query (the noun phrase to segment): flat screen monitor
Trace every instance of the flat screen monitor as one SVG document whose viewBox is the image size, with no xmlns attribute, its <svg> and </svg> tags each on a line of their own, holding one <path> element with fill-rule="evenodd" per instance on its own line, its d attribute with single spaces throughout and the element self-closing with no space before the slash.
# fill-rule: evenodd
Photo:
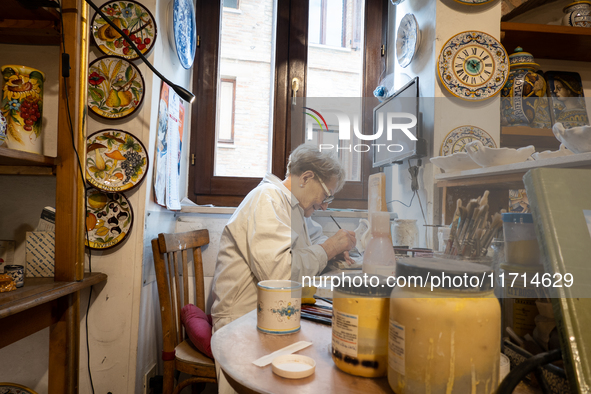
<svg viewBox="0 0 591 394">
<path fill-rule="evenodd" d="M 372 143 L 376 144 L 373 149 L 372 166 L 377 167 L 399 163 L 404 159 L 422 157 L 425 149 L 424 142 L 420 134 L 419 89 L 419 78 L 416 77 L 373 109 L 373 127 L 374 135 L 380 136 Z"/>
</svg>

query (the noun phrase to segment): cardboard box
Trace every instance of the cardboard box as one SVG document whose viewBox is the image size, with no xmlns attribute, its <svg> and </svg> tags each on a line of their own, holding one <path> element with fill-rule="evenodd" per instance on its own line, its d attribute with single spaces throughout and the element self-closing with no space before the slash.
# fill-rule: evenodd
<svg viewBox="0 0 591 394">
<path fill-rule="evenodd" d="M 55 252 L 55 232 L 26 232 L 26 277 L 54 277 Z"/>
</svg>

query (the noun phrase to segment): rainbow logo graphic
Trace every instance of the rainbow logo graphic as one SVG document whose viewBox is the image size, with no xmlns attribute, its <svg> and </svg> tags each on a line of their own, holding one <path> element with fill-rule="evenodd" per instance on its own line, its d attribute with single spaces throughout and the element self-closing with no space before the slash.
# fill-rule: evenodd
<svg viewBox="0 0 591 394">
<path fill-rule="evenodd" d="M 319 117 L 322 121 L 327 129 L 324 131 L 328 131 L 328 127 L 326 122 L 323 116 L 317 111 L 308 107 L 302 107 L 306 110 L 313 112 L 313 114 L 307 112 L 303 112 L 307 115 L 311 117 L 317 122 L 320 127 L 321 131 L 323 131 L 323 129 L 322 124 L 318 118 Z M 318 117 L 314 116 L 317 115 Z"/>
</svg>

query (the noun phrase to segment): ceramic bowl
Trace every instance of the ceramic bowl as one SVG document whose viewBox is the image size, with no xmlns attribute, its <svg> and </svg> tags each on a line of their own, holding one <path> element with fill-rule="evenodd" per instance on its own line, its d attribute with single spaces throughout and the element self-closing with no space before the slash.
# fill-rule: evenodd
<svg viewBox="0 0 591 394">
<path fill-rule="evenodd" d="M 552 130 L 557 139 L 571 151 L 574 153 L 582 153 L 591 152 L 591 126 L 581 126 L 569 128 L 565 128 L 561 123 L 555 123 Z"/>
<path fill-rule="evenodd" d="M 517 149 L 507 148 L 492 148 L 484 146 L 481 141 L 476 140 L 466 144 L 466 149 L 469 156 L 482 167 L 498 166 L 510 164 L 532 160 L 531 156 L 535 151 L 535 147 L 531 145 Z"/>
<path fill-rule="evenodd" d="M 546 150 L 548 151 L 538 152 L 532 154 L 532 158 L 534 158 L 534 160 L 542 160 L 551 158 L 560 157 L 571 155 L 573 154 L 573 152 L 566 148 L 565 144 L 561 144 L 559 150 L 554 151 Z"/>
<path fill-rule="evenodd" d="M 473 169 L 480 168 L 480 165 L 475 162 L 466 152 L 457 152 L 448 156 L 444 156 L 432 157 L 430 160 L 434 165 L 442 169 L 447 173 L 459 172 L 460 171 Z"/>
<path fill-rule="evenodd" d="M 301 305 L 302 291 L 302 285 L 298 282 L 287 280 L 265 280 L 257 283 L 257 329 L 262 332 L 272 334 L 288 334 L 296 332 L 300 330 Z"/>
</svg>

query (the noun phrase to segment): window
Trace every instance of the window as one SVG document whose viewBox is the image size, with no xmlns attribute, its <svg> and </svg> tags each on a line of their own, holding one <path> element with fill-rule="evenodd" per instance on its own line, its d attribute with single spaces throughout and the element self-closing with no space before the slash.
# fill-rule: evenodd
<svg viewBox="0 0 591 394">
<path fill-rule="evenodd" d="M 222 0 L 223 2 L 223 7 L 226 8 L 239 9 L 240 0 Z"/>
<path fill-rule="evenodd" d="M 387 21 L 387 2 L 380 0 L 316 0 L 302 1 L 264 0 L 240 0 L 240 13 L 222 13 L 220 1 L 197 0 L 198 28 L 201 38 L 193 69 L 193 90 L 197 97 L 192 109 L 191 127 L 192 133 L 190 152 L 197 158 L 189 170 L 189 198 L 199 204 L 237 206 L 245 195 L 259 183 L 263 175 L 269 171 L 284 178 L 289 152 L 305 139 L 299 126 L 292 130 L 292 97 L 291 82 L 295 77 L 302 81 L 296 97 L 322 97 L 327 93 L 320 86 L 328 82 L 332 97 L 371 97 L 381 72 L 382 25 Z M 363 208 L 367 206 L 367 179 L 371 169 L 371 157 L 342 154 L 341 160 L 347 169 L 349 181 L 331 206 L 338 207 Z M 316 137 L 326 141 L 333 141 L 337 135 L 325 133 Z M 229 96 L 233 98 L 232 128 L 229 125 Z M 371 122 L 371 108 L 364 112 L 365 122 Z M 371 123 L 361 125 L 365 133 L 372 133 Z M 315 42 L 324 43 L 322 48 L 310 44 Z M 235 79 L 228 81 L 227 75 L 234 75 Z M 334 57 L 336 51 L 343 57 Z M 319 23 L 313 26 L 312 20 Z"/>
<path fill-rule="evenodd" d="M 234 137 L 235 97 L 235 89 L 236 83 L 235 79 L 222 78 L 220 86 L 220 98 L 218 108 L 218 134 L 217 141 L 223 143 L 234 143 Z"/>
</svg>

